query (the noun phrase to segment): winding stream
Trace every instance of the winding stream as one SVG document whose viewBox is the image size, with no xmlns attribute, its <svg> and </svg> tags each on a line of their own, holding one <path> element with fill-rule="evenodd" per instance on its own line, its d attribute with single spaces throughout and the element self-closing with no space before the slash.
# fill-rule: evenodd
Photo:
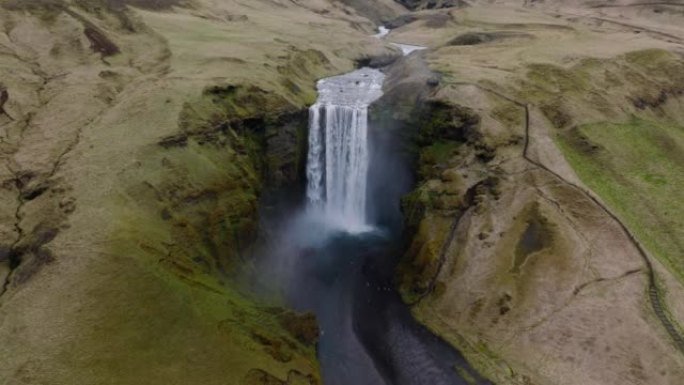
<svg viewBox="0 0 684 385">
<path fill-rule="evenodd" d="M 389 44 L 398 48 L 401 50 L 403 55 L 406 56 L 416 51 L 422 50 L 428 48 L 423 46 L 417 45 L 390 42 Z M 392 31 L 383 25 L 378 28 L 378 33 L 372 36 L 379 39 L 384 39 Z"/>
</svg>

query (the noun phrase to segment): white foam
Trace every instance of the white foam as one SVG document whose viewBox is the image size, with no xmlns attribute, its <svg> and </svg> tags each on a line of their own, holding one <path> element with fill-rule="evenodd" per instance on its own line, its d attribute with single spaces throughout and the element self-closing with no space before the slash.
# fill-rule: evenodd
<svg viewBox="0 0 684 385">
<path fill-rule="evenodd" d="M 404 56 L 406 56 L 410 54 L 415 51 L 426 49 L 427 47 L 422 46 L 405 44 L 397 43 L 389 43 L 392 45 L 397 47 L 401 49 Z"/>
<path fill-rule="evenodd" d="M 323 221 L 332 226 L 353 233 L 365 232 L 371 229 L 366 220 L 366 202 L 369 155 L 368 150 L 368 105 L 382 96 L 382 84 L 385 76 L 380 71 L 369 68 L 363 68 L 343 75 L 323 79 L 318 82 L 318 98 L 315 104 L 310 107 L 309 138 L 309 150 L 307 162 L 307 193 L 310 209 L 320 214 Z"/>
<path fill-rule="evenodd" d="M 384 37 L 390 33 L 390 29 L 387 28 L 383 26 L 378 27 L 378 29 L 379 32 L 375 35 L 373 36 L 380 39 Z"/>
</svg>

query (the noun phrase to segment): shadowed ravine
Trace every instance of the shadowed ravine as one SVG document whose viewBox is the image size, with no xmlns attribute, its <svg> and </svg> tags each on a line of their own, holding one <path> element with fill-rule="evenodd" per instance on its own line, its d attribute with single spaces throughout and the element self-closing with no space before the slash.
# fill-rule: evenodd
<svg viewBox="0 0 684 385">
<path fill-rule="evenodd" d="M 367 125 L 367 106 L 381 95 L 382 74 L 377 70 L 363 69 L 349 74 L 319 82 L 319 99 L 310 111 L 310 119 L 307 200 L 304 208 L 292 208 L 296 203 L 284 202 L 272 210 L 266 225 L 275 236 L 265 252 L 270 285 L 275 275 L 289 303 L 297 309 L 315 311 L 321 331 L 318 352 L 323 380 L 326 385 L 354 385 L 469 384 L 459 373 L 466 373 L 479 384 L 488 384 L 467 363 L 459 353 L 415 321 L 393 286 L 393 272 L 400 253 L 401 218 L 399 204 L 401 195 L 410 189 L 412 180 L 408 158 L 400 150 L 399 140 L 386 132 Z"/>
</svg>

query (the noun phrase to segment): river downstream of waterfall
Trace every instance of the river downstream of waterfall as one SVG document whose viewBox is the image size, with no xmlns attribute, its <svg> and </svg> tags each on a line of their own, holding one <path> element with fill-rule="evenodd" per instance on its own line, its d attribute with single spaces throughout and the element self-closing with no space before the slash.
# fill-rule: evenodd
<svg viewBox="0 0 684 385">
<path fill-rule="evenodd" d="M 321 332 L 317 348 L 324 385 L 414 385 L 470 384 L 458 373 L 465 373 L 478 384 L 487 384 L 467 363 L 459 353 L 416 322 L 393 287 L 393 271 L 400 253 L 401 219 L 399 206 L 400 198 L 412 185 L 410 166 L 395 136 L 369 125 L 368 106 L 381 97 L 384 75 L 380 70 L 364 68 L 342 75 L 318 81 L 319 98 L 309 111 L 309 121 L 306 200 L 305 207 L 288 210 L 274 210 L 277 214 L 270 219 L 274 240 L 266 252 L 270 259 L 266 274 L 270 283 L 278 286 L 291 306 L 302 311 L 312 311 L 316 314 Z"/>
</svg>

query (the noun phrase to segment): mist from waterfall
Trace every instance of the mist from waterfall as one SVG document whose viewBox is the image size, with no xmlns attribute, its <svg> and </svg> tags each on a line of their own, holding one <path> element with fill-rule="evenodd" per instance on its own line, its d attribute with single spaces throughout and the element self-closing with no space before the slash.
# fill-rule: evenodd
<svg viewBox="0 0 684 385">
<path fill-rule="evenodd" d="M 407 136 L 400 133 L 405 127 L 393 121 L 378 119 L 369 127 L 369 105 L 382 96 L 383 73 L 374 69 L 364 68 L 344 75 L 323 79 L 318 82 L 319 97 L 309 112 L 309 146 L 307 164 L 306 206 L 303 211 L 298 199 L 294 202 L 284 201 L 265 212 L 263 234 L 269 234 L 268 242 L 261 245 L 258 271 L 266 298 L 283 296 L 292 309 L 315 312 L 321 335 L 316 346 L 322 381 L 327 385 L 467 385 L 453 368 L 466 368 L 473 378 L 478 378 L 459 354 L 416 322 L 393 287 L 395 266 L 400 253 L 403 219 L 400 209 L 400 197 L 411 189 L 414 183 L 410 167 L 413 156 L 407 149 Z"/>
<path fill-rule="evenodd" d="M 368 106 L 382 96 L 382 84 L 385 76 L 380 71 L 369 68 L 363 68 L 346 74 L 320 80 L 317 85 L 319 95 L 315 104 L 310 107 L 309 118 L 309 149 L 307 163 L 307 196 L 310 211 L 318 215 L 329 225 L 353 233 L 369 230 L 366 207 L 369 160 L 368 137 Z"/>
</svg>

